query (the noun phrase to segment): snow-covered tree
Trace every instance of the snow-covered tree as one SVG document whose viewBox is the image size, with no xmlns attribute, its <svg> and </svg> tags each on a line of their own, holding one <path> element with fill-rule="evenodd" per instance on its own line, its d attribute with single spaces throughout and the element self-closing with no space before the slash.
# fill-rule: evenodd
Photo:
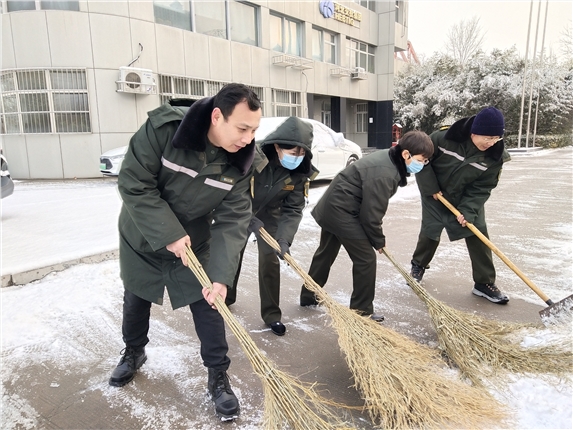
<svg viewBox="0 0 573 430">
<path fill-rule="evenodd" d="M 419 65 L 410 65 L 395 77 L 394 116 L 404 126 L 404 130 L 419 129 L 429 133 L 446 124 L 450 124 L 457 119 L 473 115 L 484 107 L 492 105 L 502 110 L 506 119 L 506 134 L 511 135 L 518 135 L 524 74 L 524 62 L 515 47 L 507 50 L 493 50 L 489 55 L 478 51 L 464 66 L 446 54 L 436 54 Z M 529 99 L 530 79 L 534 78 L 532 117 L 530 123 L 533 131 L 534 118 L 537 106 L 537 97 L 539 93 L 539 107 L 537 111 L 537 134 L 553 134 L 570 133 L 573 122 L 573 61 L 560 62 L 554 57 L 547 57 L 533 70 L 529 69 L 526 77 L 526 106 Z M 524 127 L 527 122 L 527 116 L 524 121 Z"/>
<path fill-rule="evenodd" d="M 475 16 L 468 20 L 464 20 L 454 25 L 448 30 L 446 44 L 446 52 L 461 65 L 465 66 L 472 57 L 479 52 L 483 43 L 484 35 L 480 26 L 479 18 Z"/>
</svg>

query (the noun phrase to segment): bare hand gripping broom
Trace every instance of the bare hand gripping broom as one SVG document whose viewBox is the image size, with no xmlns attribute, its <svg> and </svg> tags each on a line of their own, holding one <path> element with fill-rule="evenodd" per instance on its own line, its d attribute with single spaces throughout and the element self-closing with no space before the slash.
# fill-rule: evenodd
<svg viewBox="0 0 573 430">
<path fill-rule="evenodd" d="M 297 380 L 284 372 L 278 370 L 270 360 L 260 352 L 253 340 L 232 314 L 220 296 L 216 297 L 215 306 L 236 337 L 249 360 L 256 374 L 260 377 L 263 387 L 265 397 L 264 428 L 271 430 L 282 429 L 286 423 L 293 429 L 309 430 L 343 428 L 348 428 L 328 407 L 336 404 L 321 397 L 313 388 Z M 200 282 L 202 286 L 211 290 L 212 284 L 202 266 L 190 248 L 187 246 L 186 253 L 190 268 Z M 313 406 L 313 410 L 309 405 Z"/>
<path fill-rule="evenodd" d="M 478 428 L 484 425 L 500 426 L 506 412 L 483 388 L 469 385 L 456 378 L 446 376 L 443 363 L 437 351 L 419 344 L 402 335 L 375 322 L 334 301 L 297 263 L 287 252 L 283 258 L 303 279 L 307 288 L 316 295 L 320 304 L 326 307 L 332 319 L 332 324 L 337 332 L 339 345 L 355 380 L 355 384 L 365 402 L 365 407 L 373 422 L 385 428 Z M 260 235 L 273 249 L 280 252 L 280 246 L 270 234 L 261 227 Z"/>
</svg>

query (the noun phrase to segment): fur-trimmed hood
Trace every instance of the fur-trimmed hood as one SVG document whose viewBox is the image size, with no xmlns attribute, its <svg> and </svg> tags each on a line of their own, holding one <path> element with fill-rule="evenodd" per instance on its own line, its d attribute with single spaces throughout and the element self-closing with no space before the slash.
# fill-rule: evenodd
<svg viewBox="0 0 573 430">
<path fill-rule="evenodd" d="M 455 122 L 445 133 L 444 138 L 456 142 L 461 143 L 467 140 L 471 139 L 471 128 L 476 115 L 470 117 L 461 119 Z M 503 139 L 496 143 L 491 147 L 484 151 L 485 155 L 490 157 L 496 161 L 500 160 L 504 151 L 504 143 Z"/>
<path fill-rule="evenodd" d="M 401 156 L 403 148 L 398 144 L 389 149 L 389 155 L 390 159 L 397 169 L 400 176 L 400 181 L 398 185 L 401 187 L 407 185 L 407 178 L 411 174 L 407 172 L 405 159 Z"/>
<path fill-rule="evenodd" d="M 189 99 L 190 106 L 184 116 L 172 140 L 172 144 L 174 148 L 202 152 L 206 151 L 207 134 L 211 124 L 211 114 L 214 108 L 214 97 L 208 97 L 194 102 Z M 253 162 L 255 155 L 255 139 L 250 144 L 235 153 L 227 153 L 228 163 L 240 170 L 242 175 L 246 174 Z M 181 100 L 176 100 L 169 102 L 173 106 L 182 106 Z"/>
</svg>

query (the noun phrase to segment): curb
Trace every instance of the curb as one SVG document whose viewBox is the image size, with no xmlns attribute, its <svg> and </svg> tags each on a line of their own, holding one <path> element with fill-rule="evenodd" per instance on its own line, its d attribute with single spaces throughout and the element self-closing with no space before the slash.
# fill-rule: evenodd
<svg viewBox="0 0 573 430">
<path fill-rule="evenodd" d="M 65 262 L 52 265 L 15 274 L 2 275 L 2 288 L 7 287 L 26 284 L 43 278 L 53 272 L 59 272 L 78 264 L 90 264 L 97 263 L 111 259 L 115 259 L 119 257 L 119 249 L 105 252 L 72 260 Z"/>
</svg>

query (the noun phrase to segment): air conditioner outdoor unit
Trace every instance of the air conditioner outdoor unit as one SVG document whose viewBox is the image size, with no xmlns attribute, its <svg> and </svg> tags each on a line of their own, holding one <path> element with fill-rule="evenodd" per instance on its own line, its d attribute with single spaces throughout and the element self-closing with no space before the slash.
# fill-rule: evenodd
<svg viewBox="0 0 573 430">
<path fill-rule="evenodd" d="M 367 73 L 366 73 L 364 68 L 360 67 L 356 67 L 352 70 L 351 75 L 351 79 L 354 79 L 363 80 L 367 79 Z"/>
<path fill-rule="evenodd" d="M 131 67 L 119 67 L 119 80 L 116 81 L 117 87 L 116 91 L 120 92 L 142 94 L 157 94 L 157 87 L 152 70 L 148 69 L 135 68 Z"/>
</svg>

